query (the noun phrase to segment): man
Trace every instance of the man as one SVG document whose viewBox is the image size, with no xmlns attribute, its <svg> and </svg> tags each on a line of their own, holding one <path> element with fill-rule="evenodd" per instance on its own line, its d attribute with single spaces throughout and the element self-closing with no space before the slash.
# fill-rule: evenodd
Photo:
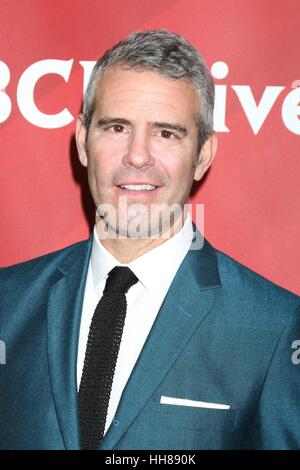
<svg viewBox="0 0 300 470">
<path fill-rule="evenodd" d="M 80 161 L 87 169 L 90 188 L 97 210 L 94 232 L 88 240 L 42 257 L 1 270 L 0 336 L 6 347 L 6 363 L 0 366 L 0 444 L 3 449 L 293 449 L 300 447 L 300 386 L 299 367 L 293 357 L 295 340 L 300 339 L 299 298 L 251 271 L 202 240 L 185 208 L 193 181 L 199 181 L 211 165 L 216 151 L 216 136 L 213 130 L 214 87 L 205 63 L 197 51 L 181 36 L 162 30 L 134 34 L 105 53 L 95 66 L 85 97 L 83 114 L 78 117 L 76 137 Z"/>
</svg>

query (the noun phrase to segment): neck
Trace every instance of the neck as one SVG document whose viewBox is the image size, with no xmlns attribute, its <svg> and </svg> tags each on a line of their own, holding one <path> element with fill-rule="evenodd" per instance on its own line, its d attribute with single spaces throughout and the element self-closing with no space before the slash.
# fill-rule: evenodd
<svg viewBox="0 0 300 470">
<path fill-rule="evenodd" d="M 121 238 L 116 233 L 114 237 L 101 237 L 100 234 L 103 233 L 104 225 L 104 221 L 96 216 L 96 228 L 99 239 L 103 246 L 122 264 L 127 264 L 147 252 L 162 244 L 179 232 L 183 225 L 183 216 L 176 219 L 172 225 L 163 232 L 161 232 L 157 238 L 150 237 L 146 238 L 135 238 L 131 237 Z"/>
</svg>

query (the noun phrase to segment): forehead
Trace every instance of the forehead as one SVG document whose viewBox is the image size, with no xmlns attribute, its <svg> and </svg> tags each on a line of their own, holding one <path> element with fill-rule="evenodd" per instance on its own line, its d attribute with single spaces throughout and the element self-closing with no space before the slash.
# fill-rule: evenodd
<svg viewBox="0 0 300 470">
<path fill-rule="evenodd" d="M 136 112 L 143 113 L 147 112 L 156 113 L 174 113 L 178 119 L 179 115 L 184 119 L 189 119 L 194 118 L 199 106 L 199 96 L 194 86 L 186 80 L 180 79 L 173 79 L 163 76 L 156 72 L 147 70 L 139 71 L 133 69 L 125 70 L 118 66 L 113 66 L 105 71 L 96 84 L 95 103 L 95 110 L 97 114 L 113 112 L 121 112 L 132 113 Z"/>
</svg>

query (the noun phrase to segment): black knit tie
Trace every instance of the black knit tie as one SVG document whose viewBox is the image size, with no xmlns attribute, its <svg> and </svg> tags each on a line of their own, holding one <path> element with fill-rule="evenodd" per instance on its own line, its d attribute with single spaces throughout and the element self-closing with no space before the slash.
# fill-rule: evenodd
<svg viewBox="0 0 300 470">
<path fill-rule="evenodd" d="M 79 411 L 81 435 L 81 449 L 97 449 L 104 434 L 106 420 L 112 384 L 125 320 L 127 303 L 125 293 L 139 280 L 128 267 L 115 266 L 110 272 L 107 279 L 103 295 L 96 307 L 90 327 L 82 376 L 79 391 Z"/>
</svg>

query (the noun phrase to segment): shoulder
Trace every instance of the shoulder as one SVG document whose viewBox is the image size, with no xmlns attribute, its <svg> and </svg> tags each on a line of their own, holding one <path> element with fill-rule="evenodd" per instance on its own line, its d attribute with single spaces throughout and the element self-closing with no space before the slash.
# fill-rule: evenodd
<svg viewBox="0 0 300 470">
<path fill-rule="evenodd" d="M 300 297 L 294 293 L 276 284 L 250 269 L 228 255 L 219 250 L 214 248 L 215 253 L 218 261 L 218 267 L 221 284 L 223 288 L 224 295 L 231 299 L 231 301 L 239 305 L 241 309 L 248 313 L 249 319 L 254 319 L 259 314 L 262 320 L 271 320 L 275 323 L 285 324 L 288 319 L 293 317 L 300 304 Z M 295 314 L 299 317 L 299 310 Z"/>
<path fill-rule="evenodd" d="M 35 280 L 40 277 L 56 269 L 57 265 L 62 265 L 69 262 L 73 259 L 75 259 L 86 251 L 90 238 L 73 244 L 61 249 L 38 257 L 33 259 L 5 267 L 0 268 L 0 283 L 2 286 L 6 283 L 13 282 L 29 283 L 31 280 Z"/>
<path fill-rule="evenodd" d="M 88 262 L 89 256 L 89 251 L 91 244 L 88 240 L 79 242 L 67 247 L 31 260 L 0 269 L 0 331 L 3 337 L 8 338 L 12 332 L 18 331 L 17 328 L 24 329 L 24 323 L 34 321 L 43 323 L 48 302 L 50 289 L 61 276 L 73 268 L 77 270 L 82 268 Z"/>
</svg>

